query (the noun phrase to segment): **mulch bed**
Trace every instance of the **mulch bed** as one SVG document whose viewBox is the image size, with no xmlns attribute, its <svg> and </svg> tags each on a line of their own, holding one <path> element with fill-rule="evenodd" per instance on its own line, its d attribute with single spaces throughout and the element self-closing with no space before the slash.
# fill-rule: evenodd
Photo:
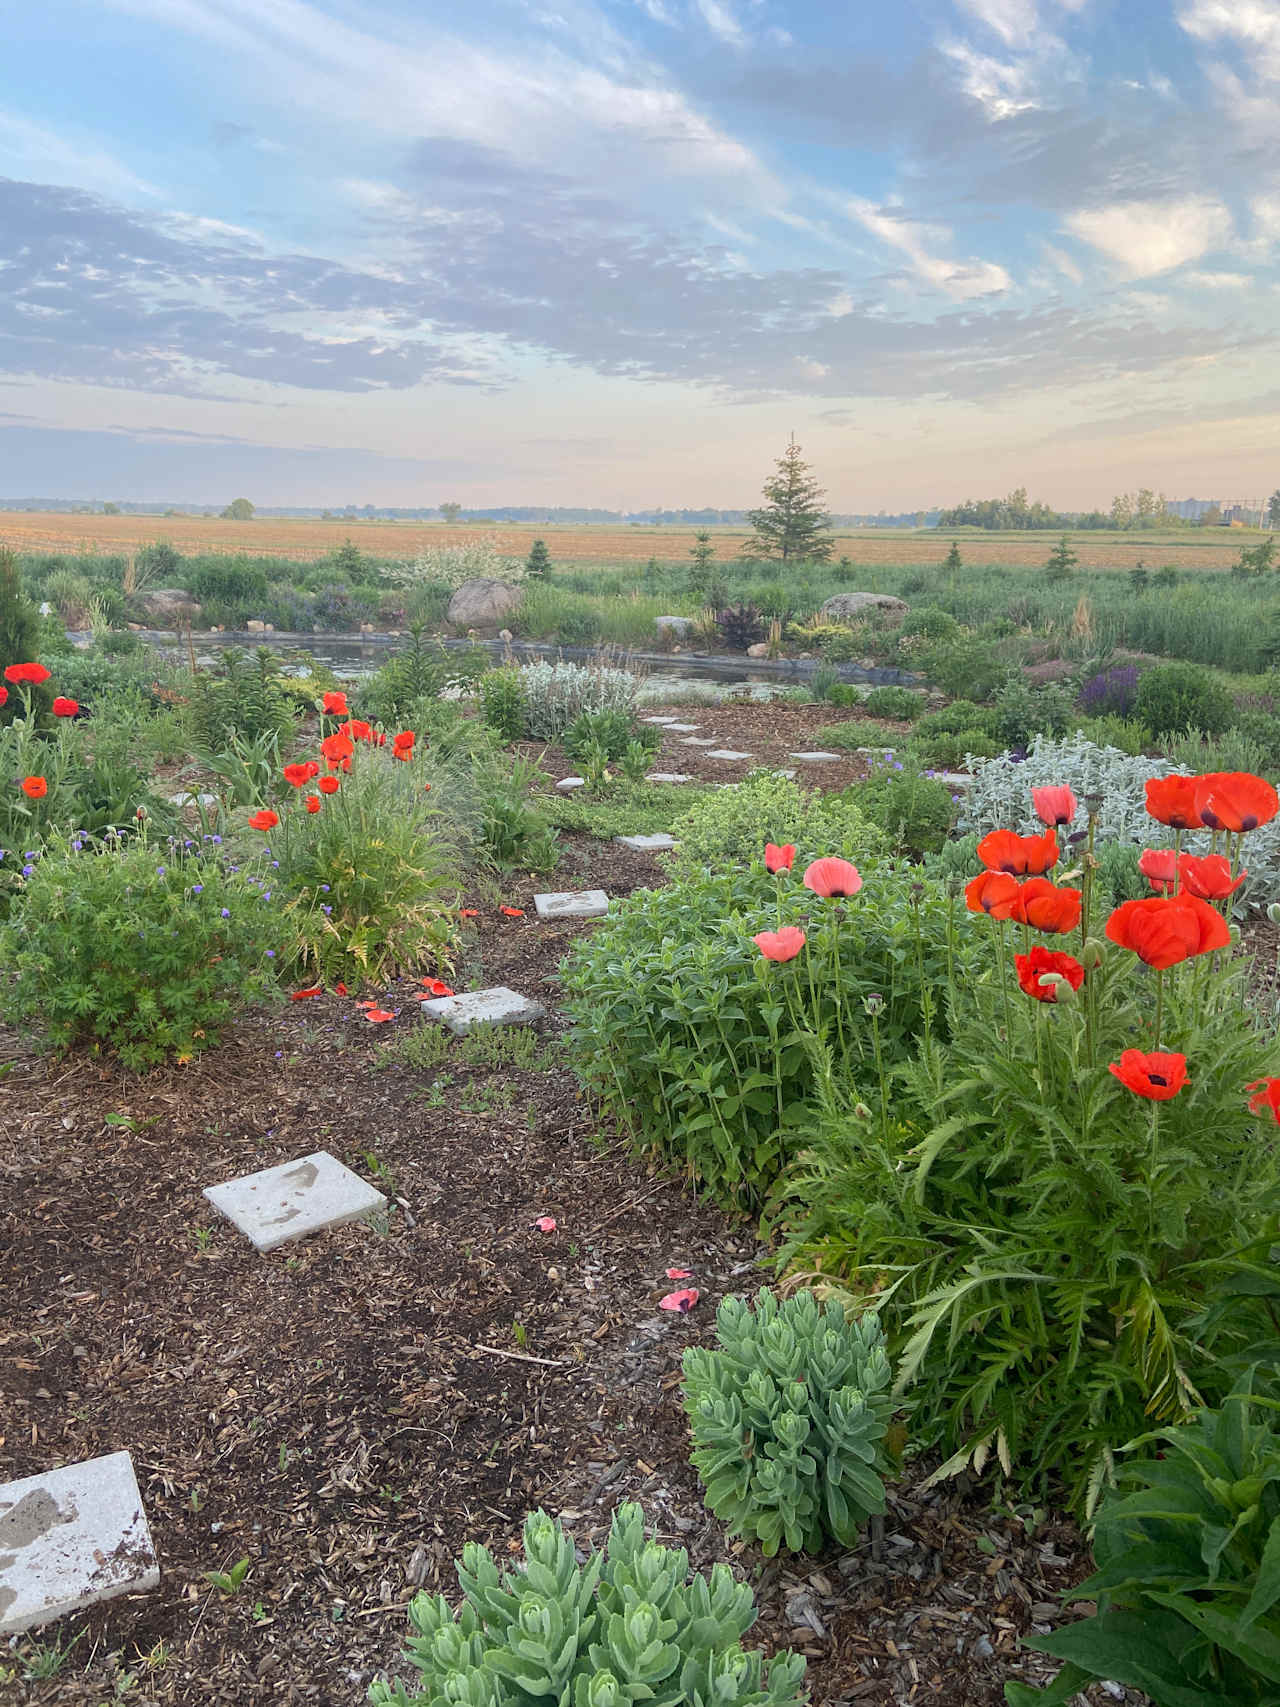
<svg viewBox="0 0 1280 1707">
<path fill-rule="evenodd" d="M 76 1645 L 57 1679 L 19 1683 L 30 1642 L 0 1646 L 8 1700 L 47 1703 L 360 1703 L 372 1676 L 397 1666 L 409 1599 L 419 1589 L 454 1591 L 453 1561 L 469 1538 L 509 1551 L 529 1508 L 559 1512 L 581 1542 L 602 1538 L 616 1502 L 638 1498 L 665 1540 L 687 1546 L 697 1567 L 728 1557 L 755 1585 L 762 1617 L 753 1638 L 806 1651 L 814 1702 L 998 1707 L 1006 1677 L 1045 1678 L 1055 1668 L 1018 1651 L 1018 1636 L 1058 1617 L 1058 1593 L 1083 1575 L 1087 1559 L 1071 1527 L 1041 1513 L 1039 1526 L 954 1487 L 924 1493 L 909 1475 L 856 1549 L 819 1560 L 764 1560 L 707 1514 L 691 1464 L 678 1390 L 681 1349 L 709 1339 L 719 1298 L 759 1283 L 755 1234 L 606 1139 L 560 1058 L 561 1019 L 552 1013 L 533 1068 L 468 1066 L 455 1047 L 443 1067 L 413 1068 L 397 1057 L 397 1041 L 421 1022 L 409 985 L 378 993 L 400 1014 L 394 1025 L 368 1026 L 352 1002 L 333 996 L 251 1014 L 196 1064 L 135 1079 L 83 1057 L 50 1063 L 14 1033 L 2 1037 L 0 1089 L 0 1482 L 123 1448 L 131 1450 L 163 1573 L 156 1593 L 113 1602 L 40 1633 Z M 202 1198 L 201 1187 L 315 1151 L 325 1147 L 393 1199 L 388 1215 L 259 1254 Z M 526 879 L 505 896 L 530 916 L 510 920 L 484 897 L 471 960 L 481 979 L 556 1001 L 555 966 L 580 925 L 535 923 Z M 536 887 L 605 887 L 615 896 L 661 875 L 646 857 L 568 837 L 565 866 Z M 658 1311 L 668 1265 L 692 1268 L 702 1301 L 687 1318 Z M 204 1577 L 247 1557 L 251 1570 L 240 1593 L 224 1597 Z"/>
</svg>

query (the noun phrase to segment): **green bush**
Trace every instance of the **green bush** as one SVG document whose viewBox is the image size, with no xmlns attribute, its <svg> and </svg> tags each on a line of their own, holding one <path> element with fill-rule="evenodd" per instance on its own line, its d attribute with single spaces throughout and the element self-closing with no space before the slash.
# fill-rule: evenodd
<svg viewBox="0 0 1280 1707">
<path fill-rule="evenodd" d="M 522 738 L 525 731 L 525 701 L 520 670 L 513 666 L 489 672 L 480 679 L 479 686 L 482 713 L 485 723 L 504 742 L 513 742 Z"/>
<path fill-rule="evenodd" d="M 100 850 L 76 838 L 54 841 L 33 867 L 9 926 L 0 933 L 0 959 L 16 975 L 0 984 L 0 1006 L 9 1021 L 40 1028 L 57 1051 L 83 1043 L 115 1054 L 128 1069 L 140 1070 L 162 1062 L 188 1059 L 214 1043 L 226 1022 L 266 987 L 273 962 L 267 952 L 278 939 L 264 927 L 261 903 L 248 884 L 223 870 L 216 859 L 178 848 L 112 841 Z"/>
<path fill-rule="evenodd" d="M 1150 743 L 1150 737 L 1144 725 L 1135 719 L 1111 715 L 1104 715 L 1076 720 L 1073 727 L 1076 732 L 1098 747 L 1113 747 L 1131 757 L 1137 757 L 1145 751 Z"/>
<path fill-rule="evenodd" d="M 1098 1512 L 1092 1539 L 1097 1571 L 1071 1591 L 1072 1600 L 1097 1602 L 1094 1615 L 1044 1636 L 1024 1638 L 1028 1646 L 1067 1662 L 1050 1688 L 1040 1692 L 1012 1682 L 1005 1687 L 1009 1707 L 1050 1707 L 1067 1702 L 1094 1680 L 1110 1679 L 1142 1691 L 1159 1707 L 1272 1707 L 1280 1678 L 1280 1440 L 1273 1426 L 1274 1405 L 1253 1395 L 1251 1377 L 1245 1375 L 1217 1410 L 1201 1410 L 1187 1423 L 1148 1434 L 1132 1444 L 1159 1448 L 1150 1456 L 1124 1464 L 1117 1477 L 1133 1491 L 1108 1495 Z"/>
<path fill-rule="evenodd" d="M 916 859 L 943 846 L 956 817 L 956 803 L 947 784 L 924 775 L 903 761 L 889 758 L 875 761 L 867 778 L 846 791 L 844 798 L 852 799 L 863 814 L 883 831 L 893 852 Z"/>
<path fill-rule="evenodd" d="M 224 558 L 207 557 L 200 560 L 192 570 L 189 583 L 191 592 L 202 606 L 210 603 L 232 608 L 237 614 L 236 621 L 253 614 L 251 607 L 267 598 L 267 574 L 260 565 L 242 555 Z"/>
<path fill-rule="evenodd" d="M 1219 735 L 1230 727 L 1236 713 L 1230 693 L 1201 667 L 1183 662 L 1171 662 L 1150 667 L 1140 676 L 1135 701 L 1135 716 L 1157 737 L 1194 729 L 1211 736 Z"/>
<path fill-rule="evenodd" d="M 536 765 L 519 758 L 511 765 L 495 762 L 476 768 L 475 785 L 481 809 L 480 830 L 483 847 L 490 861 L 500 869 L 519 868 L 532 871 L 545 871 L 554 868 L 558 857 L 555 835 L 544 813 L 542 801 L 531 797 L 531 784 L 542 774 Z"/>
<path fill-rule="evenodd" d="M 1048 734 L 1055 737 L 1063 736 L 1078 721 L 1073 690 L 1065 684 L 1050 684 L 1040 688 L 1032 687 L 1019 672 L 1008 678 L 996 698 L 996 736 L 1004 747 L 1026 750 L 1036 734 Z"/>
<path fill-rule="evenodd" d="M 939 688 L 951 695 L 965 694 L 983 703 L 994 696 L 1006 674 L 1006 666 L 991 643 L 979 633 L 962 628 L 946 636 L 925 641 L 918 651 L 912 654 L 913 663 Z"/>
<path fill-rule="evenodd" d="M 556 1521 L 540 1510 L 525 1520 L 523 1564 L 501 1571 L 486 1548 L 468 1542 L 457 1573 L 465 1601 L 456 1614 L 442 1596 L 417 1595 L 408 1612 L 413 1631 L 403 1657 L 420 1673 L 420 1686 L 378 1680 L 369 1689 L 373 1707 L 554 1707 L 627 1707 L 644 1702 L 669 1707 L 802 1707 L 805 1660 L 787 1651 L 766 1662 L 759 1650 L 743 1650 L 740 1640 L 756 1619 L 752 1593 L 721 1563 L 689 1582 L 688 1552 L 645 1540 L 642 1508 L 628 1503 L 616 1509 L 605 1548 L 578 1564 L 573 1540 Z"/>
<path fill-rule="evenodd" d="M 742 868 L 762 859 L 767 842 L 797 844 L 797 869 L 826 854 L 839 855 L 856 863 L 875 859 L 887 852 L 888 841 L 876 828 L 858 802 L 850 796 L 813 794 L 788 779 L 757 769 L 734 788 L 712 791 L 690 805 L 671 827 L 677 845 L 672 861 L 675 874 L 694 878 L 700 871 Z"/>
<path fill-rule="evenodd" d="M 795 1552 L 819 1552 L 828 1539 L 851 1548 L 866 1517 L 884 1513 L 885 1434 L 894 1403 L 888 1395 L 891 1373 L 878 1318 L 871 1312 L 850 1322 L 838 1302 L 820 1305 L 811 1291 L 801 1291 L 780 1302 L 767 1287 L 758 1293 L 754 1310 L 739 1297 L 725 1297 L 717 1313 L 717 1347 L 685 1349 L 683 1400 L 693 1439 L 692 1462 L 705 1486 L 707 1505 L 736 1534 L 756 1538 L 768 1557 L 784 1546 Z"/>
<path fill-rule="evenodd" d="M 609 763 L 622 760 L 633 743 L 638 743 L 642 749 L 642 760 L 645 764 L 661 743 L 661 730 L 656 726 L 639 724 L 632 713 L 621 709 L 581 712 L 565 731 L 561 743 L 568 757 L 576 762 L 584 758 L 591 747 L 599 746 Z"/>
<path fill-rule="evenodd" d="M 865 697 L 863 707 L 868 716 L 889 720 L 913 722 L 924 713 L 924 701 L 921 694 L 906 688 L 891 685 L 874 687 Z"/>
<path fill-rule="evenodd" d="M 613 778 L 600 792 L 582 789 L 563 794 L 556 793 L 545 800 L 544 810 L 549 822 L 561 830 L 585 834 L 599 840 L 610 841 L 617 836 L 669 832 L 678 816 L 688 812 L 695 791 L 689 788 L 661 788 L 624 778 Z"/>
<path fill-rule="evenodd" d="M 360 696 L 367 719 L 388 726 L 402 720 L 409 707 L 425 699 L 436 699 L 447 686 L 477 682 L 491 666 L 489 655 L 483 647 L 447 649 L 437 641 L 426 639 L 423 627 L 415 625 L 407 646 L 393 654 L 381 668 L 362 686 Z"/>
<path fill-rule="evenodd" d="M 263 737 L 281 738 L 294 727 L 294 707 L 279 678 L 279 657 L 263 646 L 251 662 L 244 650 L 224 650 L 220 675 L 200 673 L 190 680 L 185 718 L 194 744 L 217 752 L 233 737 L 244 737 L 253 742 Z"/>
</svg>

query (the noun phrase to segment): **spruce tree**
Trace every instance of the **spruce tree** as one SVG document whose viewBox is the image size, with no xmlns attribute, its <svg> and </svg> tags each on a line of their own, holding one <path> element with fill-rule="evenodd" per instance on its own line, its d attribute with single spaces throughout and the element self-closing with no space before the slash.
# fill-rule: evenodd
<svg viewBox="0 0 1280 1707">
<path fill-rule="evenodd" d="M 953 540 L 951 544 L 943 566 L 947 571 L 953 573 L 962 568 L 962 558 L 957 541 Z"/>
<path fill-rule="evenodd" d="M 1060 581 L 1069 577 L 1078 561 L 1077 555 L 1070 547 L 1068 535 L 1064 534 L 1057 545 L 1052 550 L 1046 563 L 1046 573 L 1049 580 Z"/>
<path fill-rule="evenodd" d="M 525 572 L 527 579 L 542 580 L 550 576 L 553 567 L 545 540 L 535 539 L 532 543 L 525 565 Z"/>
<path fill-rule="evenodd" d="M 823 503 L 825 495 L 800 455 L 801 448 L 792 437 L 783 456 L 776 461 L 776 472 L 763 486 L 766 503 L 746 517 L 755 532 L 749 548 L 760 557 L 794 561 L 829 561 L 833 547 L 831 540 L 821 536 L 833 526 Z"/>
</svg>

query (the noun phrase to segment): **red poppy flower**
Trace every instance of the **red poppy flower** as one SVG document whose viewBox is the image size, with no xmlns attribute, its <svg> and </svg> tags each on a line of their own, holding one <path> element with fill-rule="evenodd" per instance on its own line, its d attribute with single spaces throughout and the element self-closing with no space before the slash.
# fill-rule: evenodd
<svg viewBox="0 0 1280 1707">
<path fill-rule="evenodd" d="M 810 864 L 803 875 L 803 885 L 821 898 L 849 898 L 857 894 L 862 886 L 862 879 L 855 866 L 843 859 L 832 857 L 824 857 Z"/>
<path fill-rule="evenodd" d="M 774 874 L 784 870 L 791 871 L 797 850 L 795 844 L 778 845 L 768 842 L 765 849 L 765 863 L 767 872 Z"/>
<path fill-rule="evenodd" d="M 472 908 L 462 908 L 459 913 L 459 917 L 462 919 L 474 918 L 479 916 L 479 910 Z"/>
<path fill-rule="evenodd" d="M 335 993 L 341 997 L 346 997 L 348 993 L 348 988 L 344 982 L 340 981 L 335 984 Z"/>
<path fill-rule="evenodd" d="M 310 763 L 292 763 L 284 765 L 282 774 L 285 780 L 294 788 L 302 788 L 315 773 L 310 767 Z"/>
<path fill-rule="evenodd" d="M 1070 955 L 1046 949 L 1043 945 L 1035 944 L 1028 955 L 1014 955 L 1019 986 L 1025 994 L 1043 1002 L 1056 1003 L 1058 986 L 1056 981 L 1041 982 L 1046 975 L 1055 975 L 1067 983 L 1073 991 L 1079 989 L 1084 979 L 1084 967 Z"/>
<path fill-rule="evenodd" d="M 1134 1094 L 1155 1101 L 1171 1100 L 1188 1083 L 1185 1055 L 1159 1052 L 1144 1053 L 1135 1049 L 1123 1051 L 1119 1062 L 1108 1063 L 1109 1071 Z"/>
<path fill-rule="evenodd" d="M 1066 934 L 1079 926 L 1082 908 L 1082 890 L 1055 886 L 1047 878 L 1037 877 L 1018 885 L 1018 892 L 1009 917 L 1045 933 Z"/>
<path fill-rule="evenodd" d="M 393 743 L 393 757 L 398 760 L 407 761 L 412 758 L 416 737 L 414 731 L 403 731 L 395 736 Z"/>
<path fill-rule="evenodd" d="M 1106 936 L 1156 969 L 1165 969 L 1195 955 L 1228 946 L 1231 932 L 1222 916 L 1200 898 L 1184 893 L 1175 897 L 1142 899 L 1124 903 L 1112 913 L 1105 927 Z"/>
<path fill-rule="evenodd" d="M 523 910 L 510 906 L 504 905 L 499 909 L 503 915 L 513 918 L 523 918 L 525 915 Z"/>
<path fill-rule="evenodd" d="M 1077 809 L 1077 800 L 1072 790 L 1067 785 L 1051 785 L 1031 789 L 1034 809 L 1043 823 L 1052 828 L 1071 824 L 1075 817 Z"/>
<path fill-rule="evenodd" d="M 437 998 L 450 997 L 455 994 L 454 990 L 441 980 L 433 978 L 423 978 L 422 982 L 430 996 Z"/>
<path fill-rule="evenodd" d="M 43 798 L 47 795 L 48 789 L 47 779 L 43 776 L 29 775 L 21 782 L 21 789 L 30 799 L 35 800 Z"/>
<path fill-rule="evenodd" d="M 248 820 L 249 826 L 257 830 L 265 832 L 276 826 L 279 821 L 277 814 L 272 810 L 264 808 L 251 816 Z"/>
<path fill-rule="evenodd" d="M 1184 854 L 1179 861 L 1178 869 L 1183 887 L 1192 895 L 1207 901 L 1226 899 L 1240 887 L 1249 874 L 1242 869 L 1233 881 L 1230 863 L 1225 856 L 1218 854 L 1199 856 Z"/>
<path fill-rule="evenodd" d="M 1138 861 L 1140 871 L 1158 891 L 1167 892 L 1175 886 L 1177 875 L 1177 857 L 1174 850 L 1146 849 Z"/>
<path fill-rule="evenodd" d="M 424 783 L 424 792 L 431 792 L 432 786 L 430 782 Z"/>
<path fill-rule="evenodd" d="M 1195 779 L 1195 806 L 1204 824 L 1214 829 L 1238 833 L 1251 831 L 1271 821 L 1280 809 L 1280 799 L 1275 788 L 1262 778 L 1250 773 L 1208 773 Z"/>
<path fill-rule="evenodd" d="M 804 931 L 794 926 L 785 926 L 775 932 L 762 932 L 754 936 L 752 940 L 766 959 L 776 962 L 786 962 L 795 958 L 805 946 L 806 938 Z"/>
<path fill-rule="evenodd" d="M 394 1012 L 372 1006 L 365 1013 L 365 1019 L 372 1024 L 378 1024 L 390 1022 L 395 1018 Z"/>
<path fill-rule="evenodd" d="M 314 998 L 323 994 L 323 986 L 319 985 L 291 992 L 290 1001 L 299 1001 Z"/>
<path fill-rule="evenodd" d="M 965 894 L 967 910 L 985 913 L 998 920 L 1007 920 L 1013 916 L 1019 901 L 1019 886 L 1014 878 L 1002 872 L 986 870 L 966 884 Z"/>
<path fill-rule="evenodd" d="M 1202 821 L 1196 808 L 1195 795 L 1196 779 L 1188 776 L 1172 775 L 1164 778 L 1150 778 L 1145 783 L 1146 811 L 1157 821 L 1171 828 L 1184 830 L 1202 828 Z"/>
<path fill-rule="evenodd" d="M 331 769 L 348 768 L 354 749 L 351 739 L 341 730 L 323 739 L 320 745 L 320 751 Z"/>
<path fill-rule="evenodd" d="M 659 1301 L 659 1309 L 686 1315 L 698 1302 L 701 1293 L 695 1288 L 683 1288 L 668 1294 Z"/>
<path fill-rule="evenodd" d="M 313 815 L 317 813 L 321 810 L 322 803 L 318 795 L 309 795 L 306 799 L 305 804 L 307 813 Z"/>
<path fill-rule="evenodd" d="M 63 696 L 56 696 L 52 703 L 52 712 L 55 717 L 75 717 L 81 708 L 75 699 Z"/>
<path fill-rule="evenodd" d="M 0 684 L 0 707 L 3 707 L 8 698 L 8 688 Z"/>
<path fill-rule="evenodd" d="M 338 733 L 345 734 L 352 741 L 358 740 L 371 741 L 374 735 L 374 731 L 371 725 L 363 720 L 351 718 L 341 727 Z"/>
<path fill-rule="evenodd" d="M 322 703 L 323 711 L 328 714 L 344 716 L 348 714 L 348 705 L 345 693 L 338 691 L 324 692 Z"/>
<path fill-rule="evenodd" d="M 1276 1121 L 1280 1125 L 1280 1079 L 1275 1077 L 1250 1083 L 1246 1088 L 1251 1094 L 1248 1105 L 1250 1112 L 1259 1114 L 1268 1109 Z"/>
<path fill-rule="evenodd" d="M 1008 829 L 1000 829 L 990 833 L 977 844 L 977 856 L 988 869 L 1016 876 L 1041 875 L 1055 863 L 1060 855 L 1055 830 L 1049 829 L 1041 836 L 1021 836 Z"/>
<path fill-rule="evenodd" d="M 43 665 L 37 662 L 27 662 L 7 666 L 3 673 L 6 681 L 15 685 L 20 684 L 39 685 L 49 679 L 51 672 Z"/>
<path fill-rule="evenodd" d="M 320 792 L 327 795 L 334 795 L 340 787 L 340 780 L 335 776 L 326 775 L 319 778 L 316 785 Z"/>
</svg>

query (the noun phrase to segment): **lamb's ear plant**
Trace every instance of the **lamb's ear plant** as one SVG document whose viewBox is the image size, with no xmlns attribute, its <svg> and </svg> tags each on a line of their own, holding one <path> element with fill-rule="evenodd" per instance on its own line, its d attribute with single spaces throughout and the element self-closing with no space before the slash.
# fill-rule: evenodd
<svg viewBox="0 0 1280 1707">
<path fill-rule="evenodd" d="M 689 1581 L 688 1552 L 645 1539 L 642 1508 L 631 1503 L 617 1508 L 605 1549 L 578 1563 L 572 1538 L 546 1512 L 531 1513 L 524 1527 L 525 1563 L 501 1572 L 487 1549 L 469 1542 L 457 1571 L 465 1599 L 456 1614 L 443 1596 L 418 1595 L 409 1608 L 413 1630 L 404 1655 L 421 1676 L 417 1687 L 383 1679 L 372 1684 L 368 1699 L 378 1707 L 631 1707 L 803 1707 L 804 1658 L 784 1651 L 765 1664 L 760 1650 L 744 1650 L 739 1642 L 756 1618 L 752 1593 L 723 1563 Z"/>
<path fill-rule="evenodd" d="M 781 1301 L 765 1287 L 752 1305 L 736 1297 L 725 1298 L 717 1314 L 718 1348 L 686 1348 L 684 1402 L 694 1438 L 692 1460 L 705 1486 L 708 1506 L 736 1532 L 756 1538 L 768 1556 L 782 1548 L 815 1553 L 830 1539 L 851 1546 L 867 1516 L 884 1512 L 885 1435 L 894 1405 L 888 1394 L 891 1372 L 878 1319 L 872 1312 L 850 1321 L 837 1302 L 822 1304 L 807 1290 Z"/>
</svg>

